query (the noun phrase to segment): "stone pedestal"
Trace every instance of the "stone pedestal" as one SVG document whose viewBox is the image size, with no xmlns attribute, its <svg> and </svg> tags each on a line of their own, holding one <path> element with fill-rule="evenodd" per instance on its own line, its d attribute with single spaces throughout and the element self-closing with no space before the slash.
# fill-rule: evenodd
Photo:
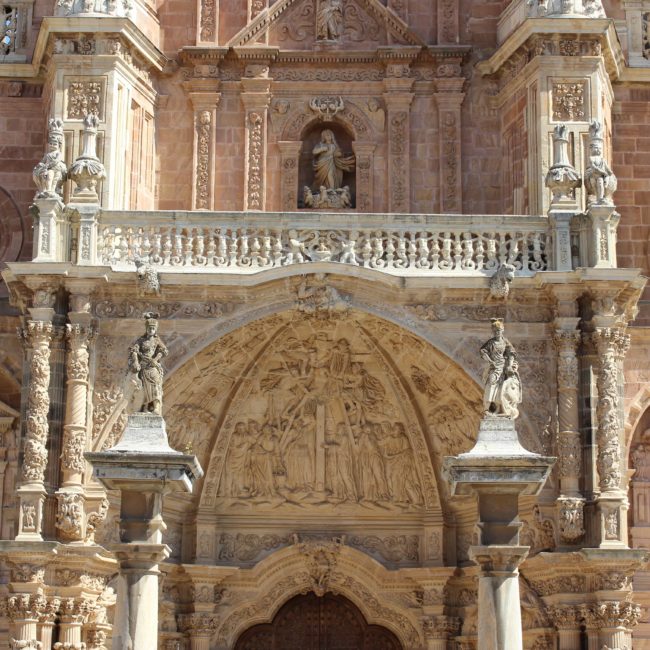
<svg viewBox="0 0 650 650">
<path fill-rule="evenodd" d="M 470 548 L 470 557 L 481 566 L 478 605 L 478 650 L 521 650 L 523 646 L 518 575 L 518 566 L 526 558 L 528 547 L 519 546 L 519 532 L 522 525 L 518 518 L 518 495 L 537 495 L 547 478 L 555 459 L 531 453 L 519 444 L 514 420 L 504 417 L 487 415 L 481 420 L 477 442 L 470 452 L 454 457 L 445 457 L 445 472 L 450 483 L 452 496 L 459 495 L 476 494 L 478 498 L 481 538 L 481 545 Z"/>
<path fill-rule="evenodd" d="M 86 454 L 86 458 L 93 464 L 94 475 L 108 489 L 121 491 L 120 542 L 113 547 L 120 563 L 120 571 L 114 639 L 117 648 L 157 648 L 158 620 L 158 564 L 169 556 L 169 548 L 161 542 L 165 526 L 162 516 L 164 494 L 172 490 L 190 492 L 194 481 L 204 474 L 195 456 L 187 455 L 175 451 L 168 446 L 165 422 L 161 416 L 147 413 L 139 413 L 129 416 L 124 434 L 116 446 L 104 452 Z"/>
</svg>

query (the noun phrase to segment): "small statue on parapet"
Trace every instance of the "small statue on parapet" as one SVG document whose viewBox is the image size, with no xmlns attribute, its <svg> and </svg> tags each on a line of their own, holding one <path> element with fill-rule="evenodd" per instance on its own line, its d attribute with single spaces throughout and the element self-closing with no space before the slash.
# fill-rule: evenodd
<svg viewBox="0 0 650 650">
<path fill-rule="evenodd" d="M 168 353 L 168 349 L 158 335 L 158 314 L 147 311 L 144 315 L 145 323 L 145 334 L 136 340 L 129 349 L 129 357 L 128 370 L 131 375 L 137 391 L 142 393 L 142 405 L 135 411 L 162 415 L 163 382 L 164 372 L 161 361 Z"/>
<path fill-rule="evenodd" d="M 483 402 L 484 416 L 499 416 L 511 419 L 517 418 L 519 414 L 518 407 L 522 400 L 522 391 L 518 368 L 517 356 L 513 346 L 504 335 L 504 323 L 500 318 L 491 319 L 493 335 L 480 349 L 481 356 L 488 364 L 483 377 L 485 384 Z"/>
<path fill-rule="evenodd" d="M 592 204 L 614 206 L 613 195 L 617 187 L 617 179 L 604 158 L 603 153 L 604 138 L 602 124 L 594 119 L 589 125 L 589 162 L 584 175 L 584 183 L 587 193 L 587 201 L 588 205 Z"/>
<path fill-rule="evenodd" d="M 62 198 L 62 186 L 67 177 L 68 169 L 63 160 L 62 148 L 64 140 L 63 121 L 59 119 L 49 119 L 48 138 L 47 137 L 48 150 L 33 171 L 33 179 L 38 189 L 35 199 L 43 199 Z"/>
</svg>

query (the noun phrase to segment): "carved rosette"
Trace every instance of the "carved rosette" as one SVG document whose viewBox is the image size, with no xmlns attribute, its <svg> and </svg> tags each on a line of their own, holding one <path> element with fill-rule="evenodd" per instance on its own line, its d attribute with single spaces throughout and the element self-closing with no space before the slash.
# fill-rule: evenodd
<svg viewBox="0 0 650 650">
<path fill-rule="evenodd" d="M 28 400 L 26 418 L 26 430 L 23 466 L 23 479 L 30 483 L 43 483 L 47 459 L 47 451 L 46 446 L 49 429 L 48 420 L 48 415 L 50 404 L 49 392 L 50 376 L 50 345 L 53 333 L 52 323 L 48 321 L 37 321 L 29 320 L 21 332 L 22 339 L 32 350 L 30 366 L 30 376 Z"/>
<path fill-rule="evenodd" d="M 598 443 L 597 468 L 600 480 L 600 488 L 604 491 L 612 491 L 621 489 L 622 471 L 620 442 L 621 420 L 620 395 L 619 391 L 620 377 L 620 364 L 630 344 L 630 337 L 617 328 L 600 328 L 591 335 L 598 354 L 599 362 L 597 383 L 598 393 L 597 415 L 598 419 L 597 439 Z"/>
</svg>

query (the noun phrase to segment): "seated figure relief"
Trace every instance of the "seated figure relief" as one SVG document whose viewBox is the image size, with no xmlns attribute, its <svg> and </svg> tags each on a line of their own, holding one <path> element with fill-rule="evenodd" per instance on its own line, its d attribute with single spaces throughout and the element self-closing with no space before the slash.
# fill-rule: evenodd
<svg viewBox="0 0 650 650">
<path fill-rule="evenodd" d="M 313 148 L 314 187 L 318 188 L 315 192 L 308 186 L 304 186 L 303 195 L 305 207 L 319 209 L 343 209 L 352 207 L 352 197 L 349 186 L 343 186 L 343 177 L 345 172 L 353 172 L 355 168 L 355 155 L 345 155 L 339 146 L 332 130 L 324 129 L 321 134 L 320 142 Z"/>
<path fill-rule="evenodd" d="M 274 504 L 307 502 L 313 505 L 355 503 L 385 507 L 392 504 L 407 508 L 422 505 L 423 497 L 414 454 L 405 426 L 397 417 L 398 412 L 381 380 L 370 371 L 346 338 L 329 340 L 320 332 L 304 339 L 289 337 L 283 344 L 281 366 L 273 365 L 259 375 L 259 390 L 246 401 L 252 403 L 262 399 L 265 405 L 263 417 L 241 418 L 234 423 L 219 489 L 219 496 L 239 501 Z"/>
</svg>

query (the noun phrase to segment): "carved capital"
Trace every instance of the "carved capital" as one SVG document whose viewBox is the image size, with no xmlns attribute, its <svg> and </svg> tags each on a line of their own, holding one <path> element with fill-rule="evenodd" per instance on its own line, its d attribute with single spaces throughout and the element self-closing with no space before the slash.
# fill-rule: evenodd
<svg viewBox="0 0 650 650">
<path fill-rule="evenodd" d="M 559 630 L 574 630 L 579 629 L 582 621 L 582 613 L 579 606 L 565 605 L 559 605 L 555 606 L 550 606 L 547 608 L 547 612 L 554 626 Z"/>
<path fill-rule="evenodd" d="M 179 628 L 184 632 L 189 634 L 191 638 L 206 637 L 211 637 L 214 633 L 217 627 L 219 621 L 218 617 L 212 614 L 193 613 L 178 616 L 178 620 Z"/>
<path fill-rule="evenodd" d="M 23 594 L 10 596 L 7 600 L 7 614 L 10 620 L 15 623 L 27 620 L 38 620 L 40 616 L 47 608 L 47 600 L 43 595 Z"/>
<path fill-rule="evenodd" d="M 636 625 L 641 617 L 642 613 L 641 607 L 635 603 L 615 601 L 607 601 L 581 606 L 581 614 L 588 628 L 630 628 Z"/>
<path fill-rule="evenodd" d="M 430 640 L 437 639 L 446 640 L 458 634 L 460 626 L 460 619 L 449 616 L 427 616 L 422 619 L 423 632 L 426 640 Z"/>
</svg>

